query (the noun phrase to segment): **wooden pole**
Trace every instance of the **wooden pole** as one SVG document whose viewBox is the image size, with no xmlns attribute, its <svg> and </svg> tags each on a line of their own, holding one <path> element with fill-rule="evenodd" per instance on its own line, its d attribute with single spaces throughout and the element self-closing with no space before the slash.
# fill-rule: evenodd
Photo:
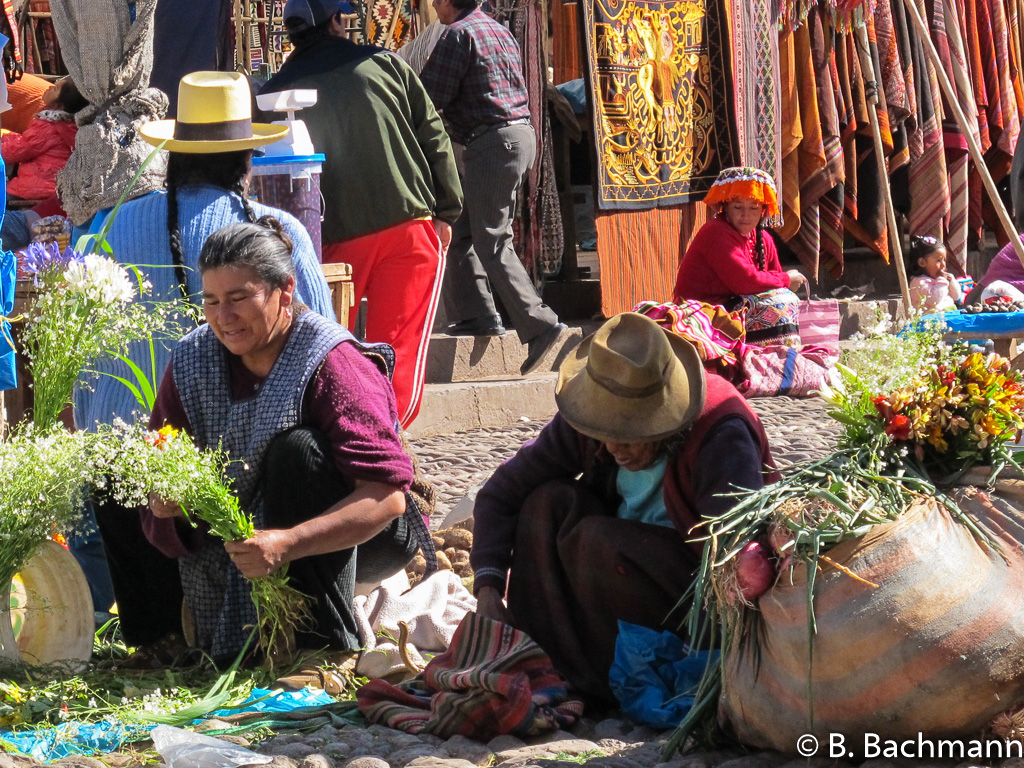
<svg viewBox="0 0 1024 768">
<path fill-rule="evenodd" d="M 905 6 L 909 9 L 912 22 L 922 40 L 923 45 L 936 73 L 940 85 L 968 146 L 969 152 L 1002 225 L 1008 235 L 1020 262 L 1024 267 L 1024 246 L 984 162 L 983 155 L 977 141 L 972 133 L 954 92 L 952 85 L 942 63 L 929 31 L 914 0 L 907 0 Z M 951 57 L 953 67 L 960 68 L 960 63 L 955 57 Z"/>
<path fill-rule="evenodd" d="M 865 80 L 865 89 L 868 94 L 868 109 L 876 156 L 881 176 L 881 186 L 885 207 L 891 256 L 894 261 L 905 311 L 909 312 L 912 308 L 906 269 L 903 257 L 901 240 L 896 218 L 876 107 L 878 100 L 878 90 L 881 86 L 875 70 L 865 23 L 855 27 L 858 47 L 860 52 L 862 72 Z"/>
</svg>

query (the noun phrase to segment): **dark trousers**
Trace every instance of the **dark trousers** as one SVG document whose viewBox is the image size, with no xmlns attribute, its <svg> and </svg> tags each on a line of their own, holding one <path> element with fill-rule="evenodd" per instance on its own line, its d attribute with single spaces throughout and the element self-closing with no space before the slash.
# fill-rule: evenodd
<svg viewBox="0 0 1024 768">
<path fill-rule="evenodd" d="M 313 619 L 308 629 L 296 633 L 296 645 L 301 648 L 329 647 L 341 650 L 360 648 L 366 638 L 359 638 L 353 603 L 354 583 L 377 581 L 397 572 L 410 562 L 417 549 L 416 541 L 402 516 L 370 540 L 354 548 L 307 557 L 290 562 L 288 573 L 291 585 L 311 598 L 309 607 Z M 321 432 L 298 426 L 281 434 L 271 442 L 264 459 L 262 485 L 265 528 L 289 528 L 321 514 L 354 491 L 354 483 L 337 470 L 327 438 Z"/>
<path fill-rule="evenodd" d="M 524 124 L 492 129 L 467 144 L 464 155 L 465 172 L 462 177 L 464 196 L 463 211 L 454 226 L 445 275 L 444 296 L 447 317 L 452 322 L 491 317 L 497 314 L 494 293 L 500 299 L 522 343 L 526 343 L 548 330 L 558 322 L 557 316 L 541 299 L 529 275 L 515 251 L 513 241 L 513 223 L 517 201 L 526 174 L 533 165 L 536 155 L 536 141 L 532 125 Z"/>
<path fill-rule="evenodd" d="M 575 481 L 559 480 L 543 484 L 528 497 L 519 516 L 507 601 L 516 627 L 526 632 L 549 654 L 555 666 L 579 692 L 605 702 L 614 703 L 608 680 L 618 632 L 618 620 L 658 629 L 677 630 L 683 616 L 678 613 L 668 617 L 688 587 L 700 560 L 675 529 L 617 518 L 602 499 Z"/>
<path fill-rule="evenodd" d="M 164 555 L 147 540 L 143 532 L 140 515 L 137 509 L 125 507 L 113 501 L 93 503 L 97 526 L 101 536 L 120 621 L 121 632 L 127 645 L 138 646 L 154 642 L 173 632 L 182 632 L 181 607 L 183 594 L 177 561 Z"/>
</svg>

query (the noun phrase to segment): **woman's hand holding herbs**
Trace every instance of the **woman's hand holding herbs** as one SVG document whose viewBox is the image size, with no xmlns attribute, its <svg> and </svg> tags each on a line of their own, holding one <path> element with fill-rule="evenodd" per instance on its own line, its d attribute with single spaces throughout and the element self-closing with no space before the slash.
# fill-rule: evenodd
<svg viewBox="0 0 1024 768">
<path fill-rule="evenodd" d="M 263 577 L 275 572 L 289 562 L 288 552 L 292 544 L 292 538 L 287 530 L 269 529 L 256 531 L 252 537 L 241 541 L 225 541 L 225 548 L 235 565 L 245 578 L 252 579 Z"/>
<path fill-rule="evenodd" d="M 153 515 L 159 518 L 172 518 L 185 517 L 185 513 L 179 504 L 166 501 L 154 493 L 149 493 L 149 508 Z"/>
</svg>

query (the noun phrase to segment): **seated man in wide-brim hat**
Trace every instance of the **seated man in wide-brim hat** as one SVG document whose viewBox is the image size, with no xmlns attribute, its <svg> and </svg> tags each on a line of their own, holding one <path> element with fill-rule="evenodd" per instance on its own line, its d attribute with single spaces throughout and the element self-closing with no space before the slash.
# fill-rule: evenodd
<svg viewBox="0 0 1024 768">
<path fill-rule="evenodd" d="M 479 613 L 514 625 L 534 638 L 578 691 L 596 700 L 614 701 L 607 682 L 620 620 L 655 628 L 678 629 L 680 615 L 665 623 L 700 565 L 702 544 L 689 542 L 691 529 L 704 517 L 719 515 L 732 506 L 736 489 L 756 489 L 777 478 L 764 429 L 759 420 L 733 386 L 719 376 L 705 374 L 695 348 L 642 315 L 627 313 L 611 318 L 562 364 L 556 391 L 558 413 L 539 435 L 499 468 L 477 495 L 472 560 Z"/>
</svg>

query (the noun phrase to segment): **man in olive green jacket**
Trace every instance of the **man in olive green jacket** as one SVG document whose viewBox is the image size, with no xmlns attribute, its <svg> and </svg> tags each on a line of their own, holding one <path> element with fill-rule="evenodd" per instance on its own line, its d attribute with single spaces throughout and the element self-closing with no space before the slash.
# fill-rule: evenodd
<svg viewBox="0 0 1024 768">
<path fill-rule="evenodd" d="M 355 45 L 345 37 L 344 3 L 337 0 L 288 0 L 283 20 L 295 49 L 278 73 L 261 90 L 262 94 L 300 88 L 318 89 L 318 104 L 301 111 L 316 150 L 326 155 L 321 181 L 325 210 L 322 229 L 324 262 L 352 264 L 356 303 L 365 295 L 368 300 L 366 341 L 390 343 L 396 350 L 394 383 L 401 426 L 408 426 L 416 416 L 422 396 L 428 342 L 440 292 L 445 253 L 462 206 L 462 191 L 447 131 L 414 71 L 396 55 L 374 46 Z"/>
</svg>

